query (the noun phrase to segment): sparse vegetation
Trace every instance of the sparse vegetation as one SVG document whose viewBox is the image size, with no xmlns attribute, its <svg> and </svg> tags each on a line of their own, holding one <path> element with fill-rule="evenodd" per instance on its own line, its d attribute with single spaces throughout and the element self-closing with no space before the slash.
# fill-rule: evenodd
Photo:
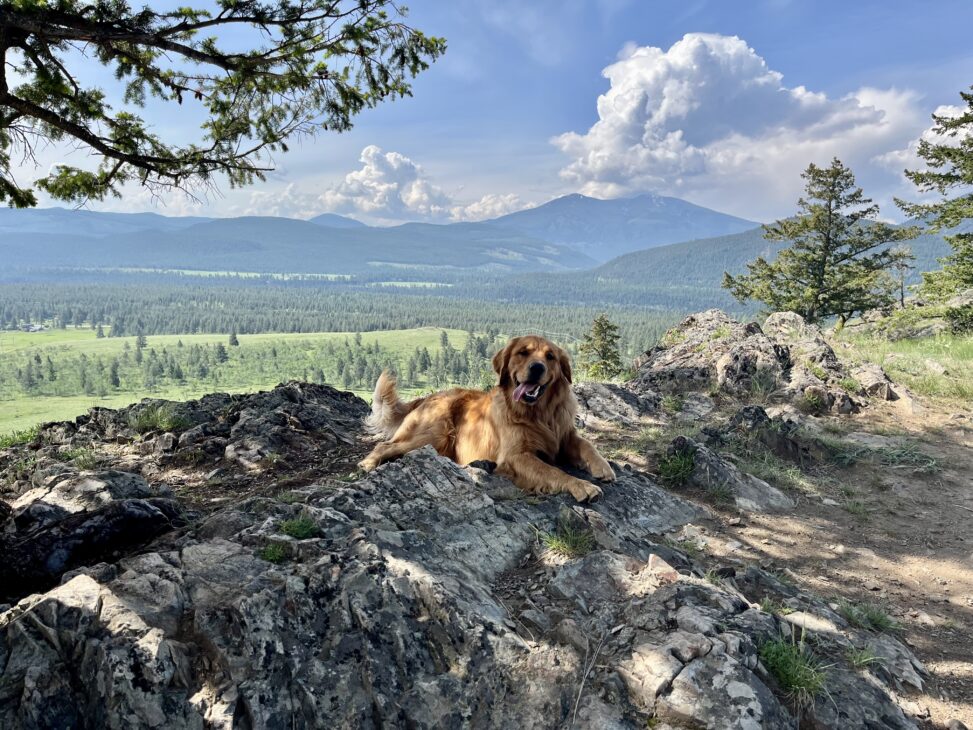
<svg viewBox="0 0 973 730">
<path fill-rule="evenodd" d="M 258 557 L 268 562 L 278 564 L 283 562 L 289 558 L 289 552 L 282 544 L 274 543 L 263 547 L 258 552 Z"/>
<path fill-rule="evenodd" d="M 852 395 L 858 394 L 862 392 L 862 386 L 855 378 L 849 377 L 839 380 L 839 386 L 848 393 Z"/>
<path fill-rule="evenodd" d="M 575 558 L 584 556 L 593 550 L 596 544 L 593 533 L 589 530 L 580 528 L 564 523 L 559 523 L 555 532 L 543 532 L 539 534 L 541 542 L 548 550 L 557 555 L 567 558 Z"/>
<path fill-rule="evenodd" d="M 319 533 L 319 528 L 316 522 L 307 513 L 298 517 L 281 522 L 281 531 L 285 534 L 297 540 L 302 540 L 316 537 Z"/>
<path fill-rule="evenodd" d="M 760 603 L 760 610 L 764 612 L 783 616 L 794 612 L 794 609 L 780 602 L 765 596 Z"/>
<path fill-rule="evenodd" d="M 850 664 L 857 669 L 866 669 L 875 664 L 880 664 L 884 662 L 883 658 L 875 654 L 868 646 L 860 648 L 852 648 L 848 650 L 846 656 Z"/>
<path fill-rule="evenodd" d="M 797 408 L 803 413 L 811 415 L 815 415 L 819 414 L 824 410 L 825 404 L 819 396 L 813 393 L 805 392 L 798 400 L 796 404 Z"/>
<path fill-rule="evenodd" d="M 849 499 L 843 504 L 843 508 L 857 519 L 864 522 L 868 517 L 869 511 L 865 504 L 861 500 Z"/>
<path fill-rule="evenodd" d="M 690 479 L 695 467 L 695 458 L 693 452 L 679 452 L 671 454 L 663 454 L 658 460 L 658 474 L 660 479 L 669 486 L 682 486 Z"/>
<path fill-rule="evenodd" d="M 763 643 L 759 648 L 759 655 L 763 663 L 776 680 L 781 688 L 798 709 L 804 709 L 813 704 L 815 698 L 825 690 L 827 677 L 826 669 L 818 658 L 814 656 L 805 642 L 803 634 L 799 640 L 794 636 L 781 638 Z"/>
<path fill-rule="evenodd" d="M 921 450 L 917 444 L 904 440 L 893 446 L 872 447 L 847 441 L 824 434 L 813 434 L 805 432 L 805 437 L 818 443 L 830 454 L 830 459 L 833 463 L 843 467 L 849 467 L 857 463 L 864 462 L 895 468 L 905 468 L 917 473 L 937 473 L 941 468 L 937 460 Z"/>
<path fill-rule="evenodd" d="M 98 462 L 97 456 L 91 448 L 78 447 L 59 452 L 56 455 L 58 459 L 72 463 L 80 470 L 88 470 L 94 468 Z"/>
<path fill-rule="evenodd" d="M 130 418 L 130 426 L 137 432 L 142 434 L 154 431 L 161 431 L 168 432 L 185 430 L 192 424 L 186 418 L 176 414 L 173 404 L 165 403 L 164 404 L 150 405 L 133 412 Z"/>
<path fill-rule="evenodd" d="M 26 444 L 36 440 L 40 432 L 39 424 L 29 428 L 10 432 L 5 434 L 0 434 L 0 448 L 6 448 Z"/>
<path fill-rule="evenodd" d="M 848 601 L 841 601 L 839 605 L 839 614 L 850 624 L 856 627 L 877 632 L 887 632 L 897 630 L 900 625 L 882 608 L 873 604 L 865 603 L 855 603 Z"/>
<path fill-rule="evenodd" d="M 822 381 L 827 381 L 828 377 L 828 373 L 824 368 L 817 364 L 809 361 L 806 361 L 805 365 L 809 371 L 817 378 Z"/>
<path fill-rule="evenodd" d="M 671 415 L 677 414 L 682 411 L 684 404 L 684 398 L 680 395 L 668 394 L 663 396 L 661 402 L 661 407 L 663 411 Z"/>
<path fill-rule="evenodd" d="M 724 506 L 734 504 L 734 492 L 726 485 L 721 484 L 712 486 L 706 488 L 705 493 L 706 500 L 717 506 Z"/>
<path fill-rule="evenodd" d="M 852 347 L 855 355 L 859 360 L 879 363 L 895 383 L 900 383 L 919 395 L 942 400 L 973 402 L 973 381 L 968 374 L 973 366 L 973 335 L 941 334 L 917 339 L 903 339 L 892 341 L 882 337 L 843 335 L 842 339 Z M 930 367 L 930 360 L 941 367 Z"/>
</svg>

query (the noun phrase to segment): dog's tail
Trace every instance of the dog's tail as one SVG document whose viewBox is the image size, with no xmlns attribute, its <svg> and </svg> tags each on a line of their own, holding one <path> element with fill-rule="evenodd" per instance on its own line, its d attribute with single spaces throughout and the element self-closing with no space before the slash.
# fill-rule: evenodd
<svg viewBox="0 0 973 730">
<path fill-rule="evenodd" d="M 400 400 L 396 388 L 396 379 L 389 371 L 384 370 L 378 379 L 373 396 L 372 407 L 372 412 L 365 420 L 365 427 L 368 432 L 387 440 L 392 437 L 404 419 L 423 399 L 418 400 L 407 403 Z"/>
</svg>

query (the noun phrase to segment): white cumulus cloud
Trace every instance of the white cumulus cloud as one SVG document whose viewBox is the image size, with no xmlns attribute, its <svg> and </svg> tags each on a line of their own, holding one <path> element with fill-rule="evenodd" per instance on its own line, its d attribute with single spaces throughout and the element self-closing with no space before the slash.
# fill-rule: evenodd
<svg viewBox="0 0 973 730">
<path fill-rule="evenodd" d="M 468 204 L 458 200 L 434 183 L 422 167 L 407 156 L 397 152 L 386 152 L 373 144 L 363 149 L 360 159 L 362 166 L 346 175 L 341 181 L 324 191 L 317 199 L 318 211 L 360 215 L 382 222 L 397 222 L 409 220 L 423 220 L 437 222 L 479 220 L 495 217 L 524 208 L 526 204 L 514 194 L 488 194 Z"/>
<path fill-rule="evenodd" d="M 667 50 L 649 46 L 626 45 L 617 61 L 602 71 L 611 87 L 597 99 L 598 121 L 585 133 L 567 132 L 552 140 L 570 159 L 561 176 L 585 193 L 601 198 L 648 191 L 675 195 L 751 218 L 765 220 L 791 212 L 802 185 L 799 173 L 811 162 L 826 163 L 836 155 L 855 170 L 860 184 L 888 182 L 889 171 L 873 161 L 877 156 L 905 145 L 923 126 L 914 92 L 865 88 L 838 99 L 785 83 L 783 77 L 739 37 L 689 33 Z"/>
<path fill-rule="evenodd" d="M 907 169 L 913 170 L 926 168 L 925 162 L 918 156 L 918 148 L 920 140 L 935 144 L 959 145 L 962 137 L 956 136 L 950 137 L 937 133 L 934 126 L 930 125 L 917 138 L 912 140 L 904 147 L 876 156 L 874 161 L 899 173 Z M 934 116 L 945 118 L 957 118 L 963 115 L 967 109 L 954 105 L 941 105 L 933 111 Z"/>
</svg>

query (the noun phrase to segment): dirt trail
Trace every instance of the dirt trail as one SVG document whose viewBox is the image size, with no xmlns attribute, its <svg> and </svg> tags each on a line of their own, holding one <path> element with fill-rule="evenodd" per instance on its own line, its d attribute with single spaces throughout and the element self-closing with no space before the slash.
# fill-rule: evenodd
<svg viewBox="0 0 973 730">
<path fill-rule="evenodd" d="M 707 504 L 716 518 L 703 524 L 709 540 L 706 550 L 715 566 L 753 563 L 772 568 L 804 588 L 836 602 L 865 603 L 882 607 L 898 626 L 894 629 L 924 663 L 931 675 L 924 694 L 907 698 L 915 715 L 929 728 L 945 728 L 950 720 L 959 720 L 973 729 L 973 424 L 973 414 L 928 407 L 918 415 L 903 416 L 889 404 L 874 405 L 855 416 L 819 420 L 833 432 L 866 432 L 909 444 L 936 461 L 936 467 L 926 472 L 865 462 L 835 469 L 817 488 L 817 494 L 795 495 L 798 505 L 787 514 L 740 514 L 734 509 Z"/>
</svg>

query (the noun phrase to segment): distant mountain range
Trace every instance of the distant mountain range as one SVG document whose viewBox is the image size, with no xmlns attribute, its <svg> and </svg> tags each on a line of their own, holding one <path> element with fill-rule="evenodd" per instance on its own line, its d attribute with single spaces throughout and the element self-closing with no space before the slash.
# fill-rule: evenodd
<svg viewBox="0 0 973 730">
<path fill-rule="evenodd" d="M 758 227 L 741 233 L 690 241 L 628 253 L 587 271 L 548 274 L 512 275 L 500 283 L 500 296 L 511 300 L 550 304 L 583 304 L 595 306 L 646 306 L 685 311 L 710 307 L 740 310 L 740 305 L 721 286 L 723 272 L 746 273 L 746 264 L 761 256 L 772 261 L 785 244 L 770 242 L 763 238 L 763 229 Z M 937 258 L 947 255 L 951 249 L 942 236 L 926 234 L 907 242 L 915 257 L 907 283 L 920 281 L 920 272 L 938 269 Z"/>
<path fill-rule="evenodd" d="M 327 213 L 308 220 L 273 217 L 208 218 L 168 217 L 152 213 L 124 214 L 58 209 L 0 210 L 0 272 L 46 269 L 173 269 L 236 272 L 361 275 L 423 281 L 429 278 L 463 280 L 471 295 L 497 297 L 508 300 L 547 303 L 654 306 L 672 309 L 735 305 L 720 285 L 723 271 L 740 272 L 757 256 L 774 257 L 782 246 L 765 241 L 757 224 L 671 198 L 649 195 L 611 201 L 571 194 L 534 208 L 482 222 L 441 225 L 412 223 L 391 227 L 372 227 L 350 218 Z M 942 237 L 926 235 L 909 243 L 917 257 L 916 272 L 930 270 L 949 249 Z"/>
<path fill-rule="evenodd" d="M 758 227 L 757 223 L 698 206 L 680 199 L 649 194 L 634 197 L 604 200 L 574 194 L 561 197 L 540 206 L 516 212 L 487 222 L 555 243 L 569 245 L 600 261 L 607 261 L 622 254 L 668 244 L 741 232 Z"/>
<path fill-rule="evenodd" d="M 674 199 L 650 195 L 614 200 L 603 200 L 570 194 L 537 207 L 479 223 L 429 224 L 412 223 L 393 227 L 371 227 L 353 219 L 328 213 L 306 220 L 264 217 L 223 218 L 170 217 L 152 213 L 120 214 L 58 208 L 20 210 L 0 209 L 0 268 L 101 267 L 150 267 L 334 274 L 372 270 L 377 266 L 415 266 L 500 271 L 551 271 L 583 269 L 625 253 L 669 243 L 749 229 L 757 224 Z"/>
</svg>

